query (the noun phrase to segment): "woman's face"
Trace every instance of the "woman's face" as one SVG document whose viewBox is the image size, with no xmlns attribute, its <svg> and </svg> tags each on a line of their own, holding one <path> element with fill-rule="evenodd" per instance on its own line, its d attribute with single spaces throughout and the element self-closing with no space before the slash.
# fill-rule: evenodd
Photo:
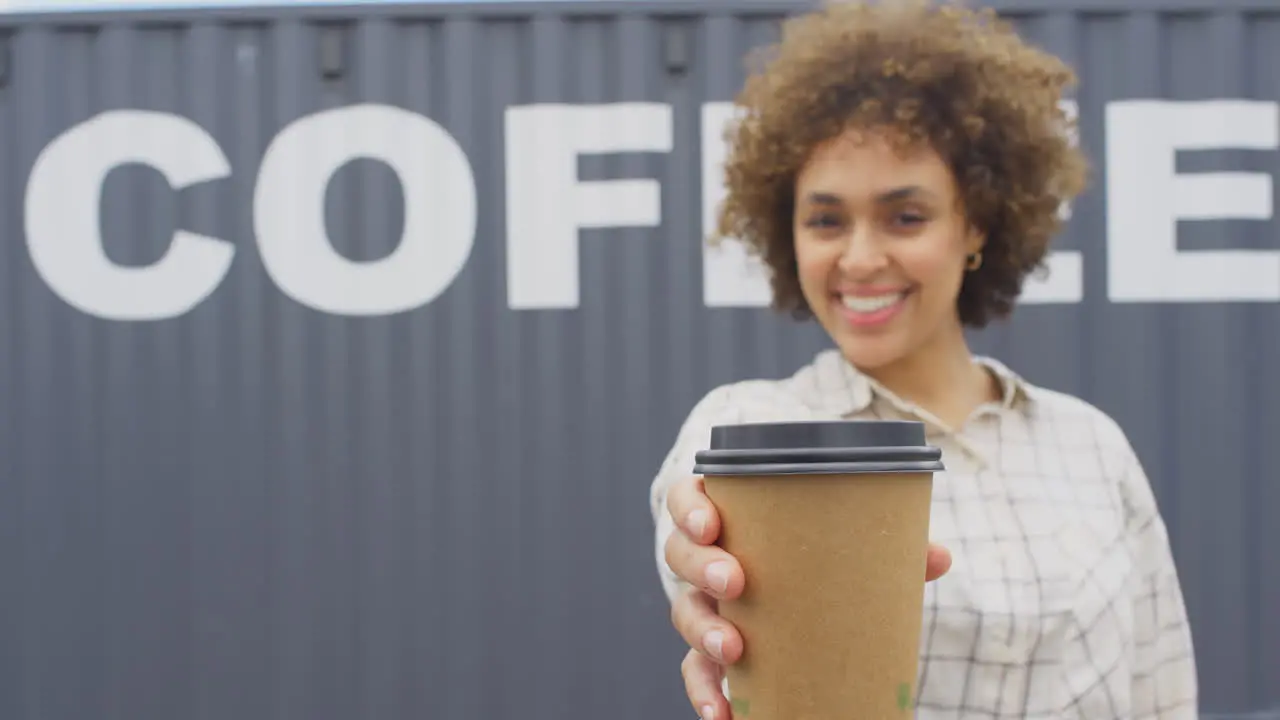
<svg viewBox="0 0 1280 720">
<path fill-rule="evenodd" d="M 810 308 L 844 355 L 856 368 L 871 370 L 894 364 L 947 337 L 963 338 L 956 305 L 968 255 L 981 249 L 982 237 L 968 229 L 952 174 L 940 155 L 928 148 L 918 148 L 904 155 L 894 150 L 881 136 L 850 131 L 816 148 L 796 179 L 794 234 L 800 284 Z"/>
</svg>

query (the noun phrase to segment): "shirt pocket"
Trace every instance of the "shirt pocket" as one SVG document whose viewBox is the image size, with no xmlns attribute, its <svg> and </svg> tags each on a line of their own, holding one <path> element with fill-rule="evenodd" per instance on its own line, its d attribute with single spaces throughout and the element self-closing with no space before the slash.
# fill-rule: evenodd
<svg viewBox="0 0 1280 720">
<path fill-rule="evenodd" d="M 997 664 L 1026 663 L 1036 656 L 1052 652 L 1054 643 L 1070 620 L 1078 574 L 1061 543 L 1062 526 L 1028 526 L 1021 533 L 994 537 L 987 541 L 970 539 L 965 542 L 955 563 L 965 569 L 955 582 L 939 586 L 939 600 L 943 608 L 954 611 L 953 620 L 969 627 L 974 661 Z"/>
<path fill-rule="evenodd" d="M 1082 574 L 1077 555 L 1083 542 L 1067 517 L 1051 519 L 1049 513 L 1032 521 L 997 525 L 1004 532 L 968 533 L 962 538 L 938 538 L 954 551 L 953 571 L 926 589 L 926 622 L 921 652 L 925 660 L 922 699 L 940 707 L 950 704 L 983 710 L 998 718 L 1062 718 L 1070 692 L 1063 669 L 1070 656 L 1067 648 L 1072 635 Z"/>
</svg>

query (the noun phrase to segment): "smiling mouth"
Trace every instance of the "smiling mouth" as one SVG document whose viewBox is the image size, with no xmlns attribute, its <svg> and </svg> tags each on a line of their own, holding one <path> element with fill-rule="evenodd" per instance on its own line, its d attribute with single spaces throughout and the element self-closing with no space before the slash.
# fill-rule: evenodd
<svg viewBox="0 0 1280 720">
<path fill-rule="evenodd" d="M 855 327 L 870 327 L 882 325 L 894 318 L 904 307 L 906 299 L 910 296 L 912 289 L 908 289 L 871 295 L 838 294 L 836 298 L 846 321 Z"/>
<path fill-rule="evenodd" d="M 853 312 L 863 314 L 875 313 L 891 307 L 905 299 L 909 292 L 907 289 L 902 291 L 872 296 L 841 295 L 840 299 L 843 306 Z"/>
</svg>

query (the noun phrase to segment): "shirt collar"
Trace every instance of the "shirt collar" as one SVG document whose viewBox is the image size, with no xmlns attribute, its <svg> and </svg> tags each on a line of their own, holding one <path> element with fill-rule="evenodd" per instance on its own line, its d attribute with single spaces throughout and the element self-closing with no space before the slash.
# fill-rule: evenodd
<svg viewBox="0 0 1280 720">
<path fill-rule="evenodd" d="M 1027 409 L 1033 399 L 1032 386 L 1024 379 L 995 358 L 984 356 L 977 356 L 974 360 L 992 372 L 1001 388 L 1002 396 L 999 406 L 1004 409 L 1021 411 Z"/>
<path fill-rule="evenodd" d="M 906 402 L 868 376 L 859 371 L 843 358 L 837 350 L 827 350 L 820 355 L 815 364 L 819 379 L 819 387 L 824 388 L 819 400 L 827 412 L 843 416 L 855 414 L 866 410 L 877 396 L 899 406 L 907 406 Z M 985 356 L 976 356 L 974 360 L 992 372 L 1001 388 L 1002 396 L 998 404 L 1002 410 L 1025 411 L 1033 399 L 1032 387 L 1026 381 L 998 360 Z"/>
</svg>

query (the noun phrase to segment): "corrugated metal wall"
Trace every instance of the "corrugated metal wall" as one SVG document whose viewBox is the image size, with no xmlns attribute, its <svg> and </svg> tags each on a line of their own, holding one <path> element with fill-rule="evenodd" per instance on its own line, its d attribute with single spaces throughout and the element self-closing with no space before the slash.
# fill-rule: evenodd
<svg viewBox="0 0 1280 720">
<path fill-rule="evenodd" d="M 817 329 L 704 296 L 701 226 L 715 186 L 704 187 L 704 115 L 715 119 L 740 82 L 742 54 L 774 36 L 785 4 L 731 3 L 706 15 L 692 4 L 596 6 L 411 7 L 0 18 L 0 673 L 0 717 L 15 720 L 620 718 L 686 717 L 677 640 L 656 578 L 646 494 L 651 476 L 692 402 L 715 383 L 789 373 L 823 344 Z M 1036 382 L 1081 395 L 1114 415 L 1135 441 L 1166 512 L 1196 631 L 1206 714 L 1226 717 L 1280 706 L 1280 486 L 1271 453 L 1280 435 L 1280 222 L 1272 213 L 1280 120 L 1280 9 L 1272 2 L 1056 3 L 1025 1 L 1000 4 L 1036 39 L 1078 67 L 1083 138 L 1098 166 L 1093 191 L 1077 204 L 1061 249 L 1075 251 L 1010 324 L 975 340 Z M 575 195 L 570 150 L 642 150 L 576 160 L 580 179 L 656 179 Z M 408 201 L 387 163 L 353 158 L 362 151 L 407 165 Z M 1192 184 L 1169 179 L 1174 172 L 1254 172 Z M 1161 106 L 1113 104 L 1133 99 L 1256 102 Z M 430 117 L 457 145 L 425 123 L 382 104 Z M 1205 253 L 1231 248 L 1256 252 L 1239 260 Z M 175 229 L 215 239 L 184 238 L 167 257 Z M 638 102 L 592 116 L 586 105 Z M 1208 149 L 1168 159 L 1175 143 Z M 93 236 L 100 175 L 101 243 Z M 1174 211 L 1204 218 L 1174 225 Z"/>
</svg>

